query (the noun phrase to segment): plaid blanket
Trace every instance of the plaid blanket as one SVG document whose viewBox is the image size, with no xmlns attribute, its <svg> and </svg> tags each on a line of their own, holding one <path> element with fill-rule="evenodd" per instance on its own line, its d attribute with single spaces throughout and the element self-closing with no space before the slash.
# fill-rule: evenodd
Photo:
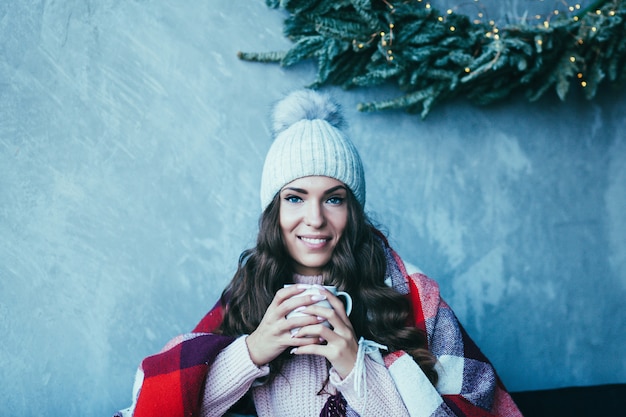
<svg viewBox="0 0 626 417">
<path fill-rule="evenodd" d="M 435 388 L 428 380 L 419 367 L 407 353 L 400 351 L 389 353 L 383 359 L 409 412 L 412 417 L 457 416 L 461 417 L 494 416 L 521 416 L 520 412 L 501 382 L 492 366 L 465 331 L 448 305 L 441 299 L 437 283 L 419 272 L 409 274 L 402 260 L 385 242 L 387 258 L 387 283 L 411 299 L 414 325 L 426 331 L 430 350 L 437 356 L 439 380 Z M 179 336 L 168 343 L 160 353 L 144 359 L 138 370 L 133 393 L 133 406 L 117 413 L 118 417 L 182 417 L 199 416 L 205 379 L 209 366 L 219 352 L 231 342 L 233 338 L 212 334 L 222 320 L 222 311 L 219 303 L 202 319 L 191 333 Z M 346 410 L 345 401 L 340 396 L 330 398 L 333 410 Z M 353 411 L 347 406 L 347 413 L 353 416 Z M 322 411 L 328 413 L 328 405 Z"/>
</svg>

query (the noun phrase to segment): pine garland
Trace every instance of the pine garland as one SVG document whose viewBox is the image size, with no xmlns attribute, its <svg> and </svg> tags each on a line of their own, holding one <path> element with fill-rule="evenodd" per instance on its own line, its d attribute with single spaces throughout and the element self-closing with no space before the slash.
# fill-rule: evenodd
<svg viewBox="0 0 626 417">
<path fill-rule="evenodd" d="M 521 90 L 531 102 L 538 99 L 553 87 L 561 101 L 565 99 L 573 82 L 583 87 L 586 98 L 593 99 L 602 81 L 615 85 L 622 85 L 626 79 L 626 7 L 621 0 L 600 0 L 573 15 L 554 14 L 540 24 L 524 22 L 497 27 L 493 22 L 471 21 L 468 16 L 451 12 L 441 13 L 422 0 L 265 0 L 268 7 L 284 9 L 290 14 L 284 23 L 284 34 L 295 43 L 288 51 L 252 53 L 239 52 L 237 56 L 246 61 L 277 62 L 286 67 L 310 59 L 317 60 L 317 76 L 310 88 L 333 84 L 348 88 L 395 83 L 404 94 L 393 99 L 359 104 L 359 111 L 372 111 L 401 108 L 425 118 L 435 104 L 457 97 L 465 97 L 478 104 L 490 104 Z"/>
</svg>

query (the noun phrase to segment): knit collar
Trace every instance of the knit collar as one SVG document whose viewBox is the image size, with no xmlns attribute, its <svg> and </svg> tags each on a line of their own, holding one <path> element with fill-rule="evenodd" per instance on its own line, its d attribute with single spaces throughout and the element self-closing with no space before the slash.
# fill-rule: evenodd
<svg viewBox="0 0 626 417">
<path fill-rule="evenodd" d="M 297 274 L 294 273 L 293 277 L 294 281 L 294 283 L 299 284 L 316 284 L 323 285 L 323 275 L 308 276 Z"/>
</svg>

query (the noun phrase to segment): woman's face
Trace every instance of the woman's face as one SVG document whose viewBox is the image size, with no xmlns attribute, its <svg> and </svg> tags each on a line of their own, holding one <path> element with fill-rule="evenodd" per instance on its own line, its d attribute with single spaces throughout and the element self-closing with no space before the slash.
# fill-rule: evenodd
<svg viewBox="0 0 626 417">
<path fill-rule="evenodd" d="M 304 275 L 320 275 L 324 266 L 329 262 L 336 246 L 342 235 L 347 223 L 348 214 L 347 201 L 347 188 L 343 183 L 335 179 L 323 176 L 310 176 L 297 179 L 286 185 L 280 190 L 280 200 L 279 221 L 282 235 L 286 248 L 294 263 L 295 272 Z"/>
</svg>

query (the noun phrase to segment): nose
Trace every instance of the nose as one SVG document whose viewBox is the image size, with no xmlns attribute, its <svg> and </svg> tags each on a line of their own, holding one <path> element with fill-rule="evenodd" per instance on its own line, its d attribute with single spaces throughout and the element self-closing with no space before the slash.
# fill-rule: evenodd
<svg viewBox="0 0 626 417">
<path fill-rule="evenodd" d="M 306 225 L 311 227 L 318 228 L 322 227 L 325 223 L 325 218 L 323 210 L 321 203 L 313 202 L 309 203 L 305 213 L 305 218 L 304 220 Z"/>
</svg>

